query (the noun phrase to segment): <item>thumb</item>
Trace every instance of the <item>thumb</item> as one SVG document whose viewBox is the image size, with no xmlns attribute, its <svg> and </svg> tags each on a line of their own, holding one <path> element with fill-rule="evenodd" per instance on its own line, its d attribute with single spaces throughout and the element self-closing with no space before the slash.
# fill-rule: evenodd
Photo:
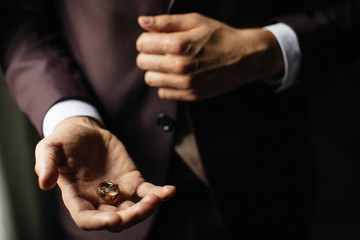
<svg viewBox="0 0 360 240">
<path fill-rule="evenodd" d="M 171 32 L 184 31 L 189 30 L 195 27 L 199 23 L 199 19 L 200 15 L 198 14 L 176 14 L 174 15 L 169 15 L 147 16 L 139 16 L 138 21 L 139 25 L 144 29 L 148 31 L 155 32 Z"/>
<path fill-rule="evenodd" d="M 40 188 L 44 190 L 48 190 L 54 187 L 56 184 L 59 176 L 58 167 L 62 159 L 62 150 L 61 145 L 55 142 L 51 141 L 50 135 L 49 137 L 45 138 L 38 143 L 36 147 L 35 154 L 35 170 L 38 176 L 38 183 Z"/>
</svg>

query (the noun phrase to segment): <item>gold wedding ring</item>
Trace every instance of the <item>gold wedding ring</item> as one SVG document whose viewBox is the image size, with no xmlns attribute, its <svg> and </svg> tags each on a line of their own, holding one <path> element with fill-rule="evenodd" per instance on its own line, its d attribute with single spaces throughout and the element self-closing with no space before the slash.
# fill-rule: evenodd
<svg viewBox="0 0 360 240">
<path fill-rule="evenodd" d="M 118 184 L 116 184 L 110 181 L 104 181 L 99 184 L 97 191 L 98 196 L 107 203 L 110 204 L 114 204 L 117 202 L 120 192 L 120 188 L 119 190 Z"/>
</svg>

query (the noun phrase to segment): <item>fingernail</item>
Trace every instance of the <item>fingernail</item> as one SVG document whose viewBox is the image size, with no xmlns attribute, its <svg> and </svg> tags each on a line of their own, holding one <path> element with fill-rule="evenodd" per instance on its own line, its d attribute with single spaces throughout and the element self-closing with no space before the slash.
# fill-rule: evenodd
<svg viewBox="0 0 360 240">
<path fill-rule="evenodd" d="M 149 16 L 142 16 L 141 18 L 140 16 L 140 20 L 145 24 L 148 25 L 152 24 L 153 20 L 153 18 Z"/>
</svg>

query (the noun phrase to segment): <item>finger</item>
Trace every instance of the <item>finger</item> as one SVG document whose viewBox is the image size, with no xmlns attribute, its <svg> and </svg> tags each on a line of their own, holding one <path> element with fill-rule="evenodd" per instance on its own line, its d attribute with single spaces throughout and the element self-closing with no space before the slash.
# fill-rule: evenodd
<svg viewBox="0 0 360 240">
<path fill-rule="evenodd" d="M 140 172 L 138 171 L 132 171 L 122 175 L 117 181 L 120 191 L 120 199 L 128 199 L 135 195 L 135 191 L 136 189 L 144 180 L 142 177 Z"/>
<path fill-rule="evenodd" d="M 144 197 L 150 194 L 152 195 L 156 195 L 162 201 L 166 201 L 168 200 L 175 195 L 176 191 L 176 189 L 174 186 L 168 185 L 162 187 L 153 185 L 153 184 L 147 182 L 143 182 L 138 188 L 137 191 L 137 195 L 140 197 Z"/>
<path fill-rule="evenodd" d="M 93 230 L 110 229 L 115 227 L 121 225 L 122 221 L 121 217 L 119 215 L 116 211 L 110 210 L 106 211 L 92 210 L 87 210 L 81 212 L 74 217 L 73 218 L 78 227 L 84 230 Z"/>
<path fill-rule="evenodd" d="M 132 207 L 135 203 L 131 201 L 126 201 L 119 203 L 117 207 L 117 210 L 122 210 Z"/>
<path fill-rule="evenodd" d="M 48 137 L 49 138 L 45 138 L 37 144 L 35 152 L 35 170 L 39 178 L 39 185 L 41 189 L 46 190 L 50 189 L 55 186 L 59 175 L 58 170 L 58 166 L 62 159 L 62 152 L 60 144 Z"/>
<path fill-rule="evenodd" d="M 140 69 L 160 72 L 178 74 L 187 74 L 193 72 L 197 69 L 197 62 L 192 60 L 190 57 L 186 57 L 173 55 L 156 55 L 140 53 L 137 58 L 137 65 Z"/>
<path fill-rule="evenodd" d="M 77 226 L 82 229 L 87 230 L 95 230 L 106 229 L 112 231 L 120 231 L 129 227 L 141 221 L 153 213 L 158 208 L 161 203 L 161 199 L 154 195 L 147 195 L 142 200 L 135 204 L 131 203 L 127 201 L 119 207 L 118 211 L 114 211 L 114 206 L 101 206 L 99 210 L 96 210 L 90 202 L 82 198 L 78 197 L 69 198 L 65 196 L 64 202 Z"/>
<path fill-rule="evenodd" d="M 89 230 L 108 229 L 121 224 L 122 220 L 118 213 L 117 214 L 118 209 L 113 206 L 104 204 L 100 205 L 98 210 L 94 208 L 92 204 L 84 198 L 78 197 L 68 192 L 68 190 L 63 190 L 62 188 L 64 202 L 70 213 L 74 221 L 78 227 L 85 230 Z"/>
<path fill-rule="evenodd" d="M 174 88 L 179 89 L 190 89 L 193 85 L 193 78 L 189 75 L 182 75 L 170 74 L 159 72 L 147 71 L 144 77 L 145 81 L 149 86 L 154 87 Z"/>
<path fill-rule="evenodd" d="M 164 54 L 169 53 L 167 54 L 184 55 L 189 55 L 193 53 L 193 46 L 192 35 L 191 37 L 192 32 L 170 33 L 167 34 L 161 33 L 146 32 L 141 34 L 136 43 L 137 51 L 145 53 L 160 54 Z"/>
<path fill-rule="evenodd" d="M 161 99 L 171 100 L 182 101 L 187 101 L 185 102 L 201 100 L 201 96 L 199 96 L 195 90 L 191 89 L 181 89 L 165 88 L 161 88 L 158 90 L 158 94 Z"/>
<path fill-rule="evenodd" d="M 116 206 L 111 205 L 107 204 L 100 204 L 98 208 L 96 209 L 103 211 L 113 211 L 115 212 L 119 210 Z"/>
<path fill-rule="evenodd" d="M 147 195 L 138 202 L 130 207 L 119 211 L 118 213 L 122 221 L 119 225 L 109 229 L 111 231 L 120 231 L 138 223 L 142 221 L 148 217 L 160 206 L 161 202 L 162 202 L 160 198 L 155 195 Z"/>
<path fill-rule="evenodd" d="M 144 29 L 148 31 L 161 32 L 170 32 L 185 31 L 193 28 L 199 25 L 199 23 L 205 18 L 201 15 L 196 13 L 190 13 L 186 14 L 177 14 L 169 15 L 147 16 L 139 16 L 138 21 L 139 25 Z"/>
</svg>

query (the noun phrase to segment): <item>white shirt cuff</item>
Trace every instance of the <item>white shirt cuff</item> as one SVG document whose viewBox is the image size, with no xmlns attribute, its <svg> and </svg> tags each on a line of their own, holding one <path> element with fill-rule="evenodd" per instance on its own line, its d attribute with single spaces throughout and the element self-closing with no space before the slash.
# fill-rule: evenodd
<svg viewBox="0 0 360 240">
<path fill-rule="evenodd" d="M 58 123 L 68 118 L 78 116 L 87 116 L 95 119 L 103 124 L 102 120 L 98 112 L 95 107 L 90 104 L 80 100 L 69 99 L 71 100 L 67 100 L 61 101 L 53 105 L 48 111 L 45 116 L 43 120 L 42 128 L 44 137 L 45 137 L 51 134 Z"/>
<path fill-rule="evenodd" d="M 280 81 L 281 85 L 275 92 L 279 92 L 293 86 L 297 77 L 300 67 L 301 58 L 299 42 L 298 41 L 297 36 L 293 29 L 287 25 L 283 23 L 278 23 L 271 25 L 264 27 L 264 28 L 272 33 L 276 38 L 280 46 L 283 55 L 284 65 L 284 74 Z"/>
</svg>

